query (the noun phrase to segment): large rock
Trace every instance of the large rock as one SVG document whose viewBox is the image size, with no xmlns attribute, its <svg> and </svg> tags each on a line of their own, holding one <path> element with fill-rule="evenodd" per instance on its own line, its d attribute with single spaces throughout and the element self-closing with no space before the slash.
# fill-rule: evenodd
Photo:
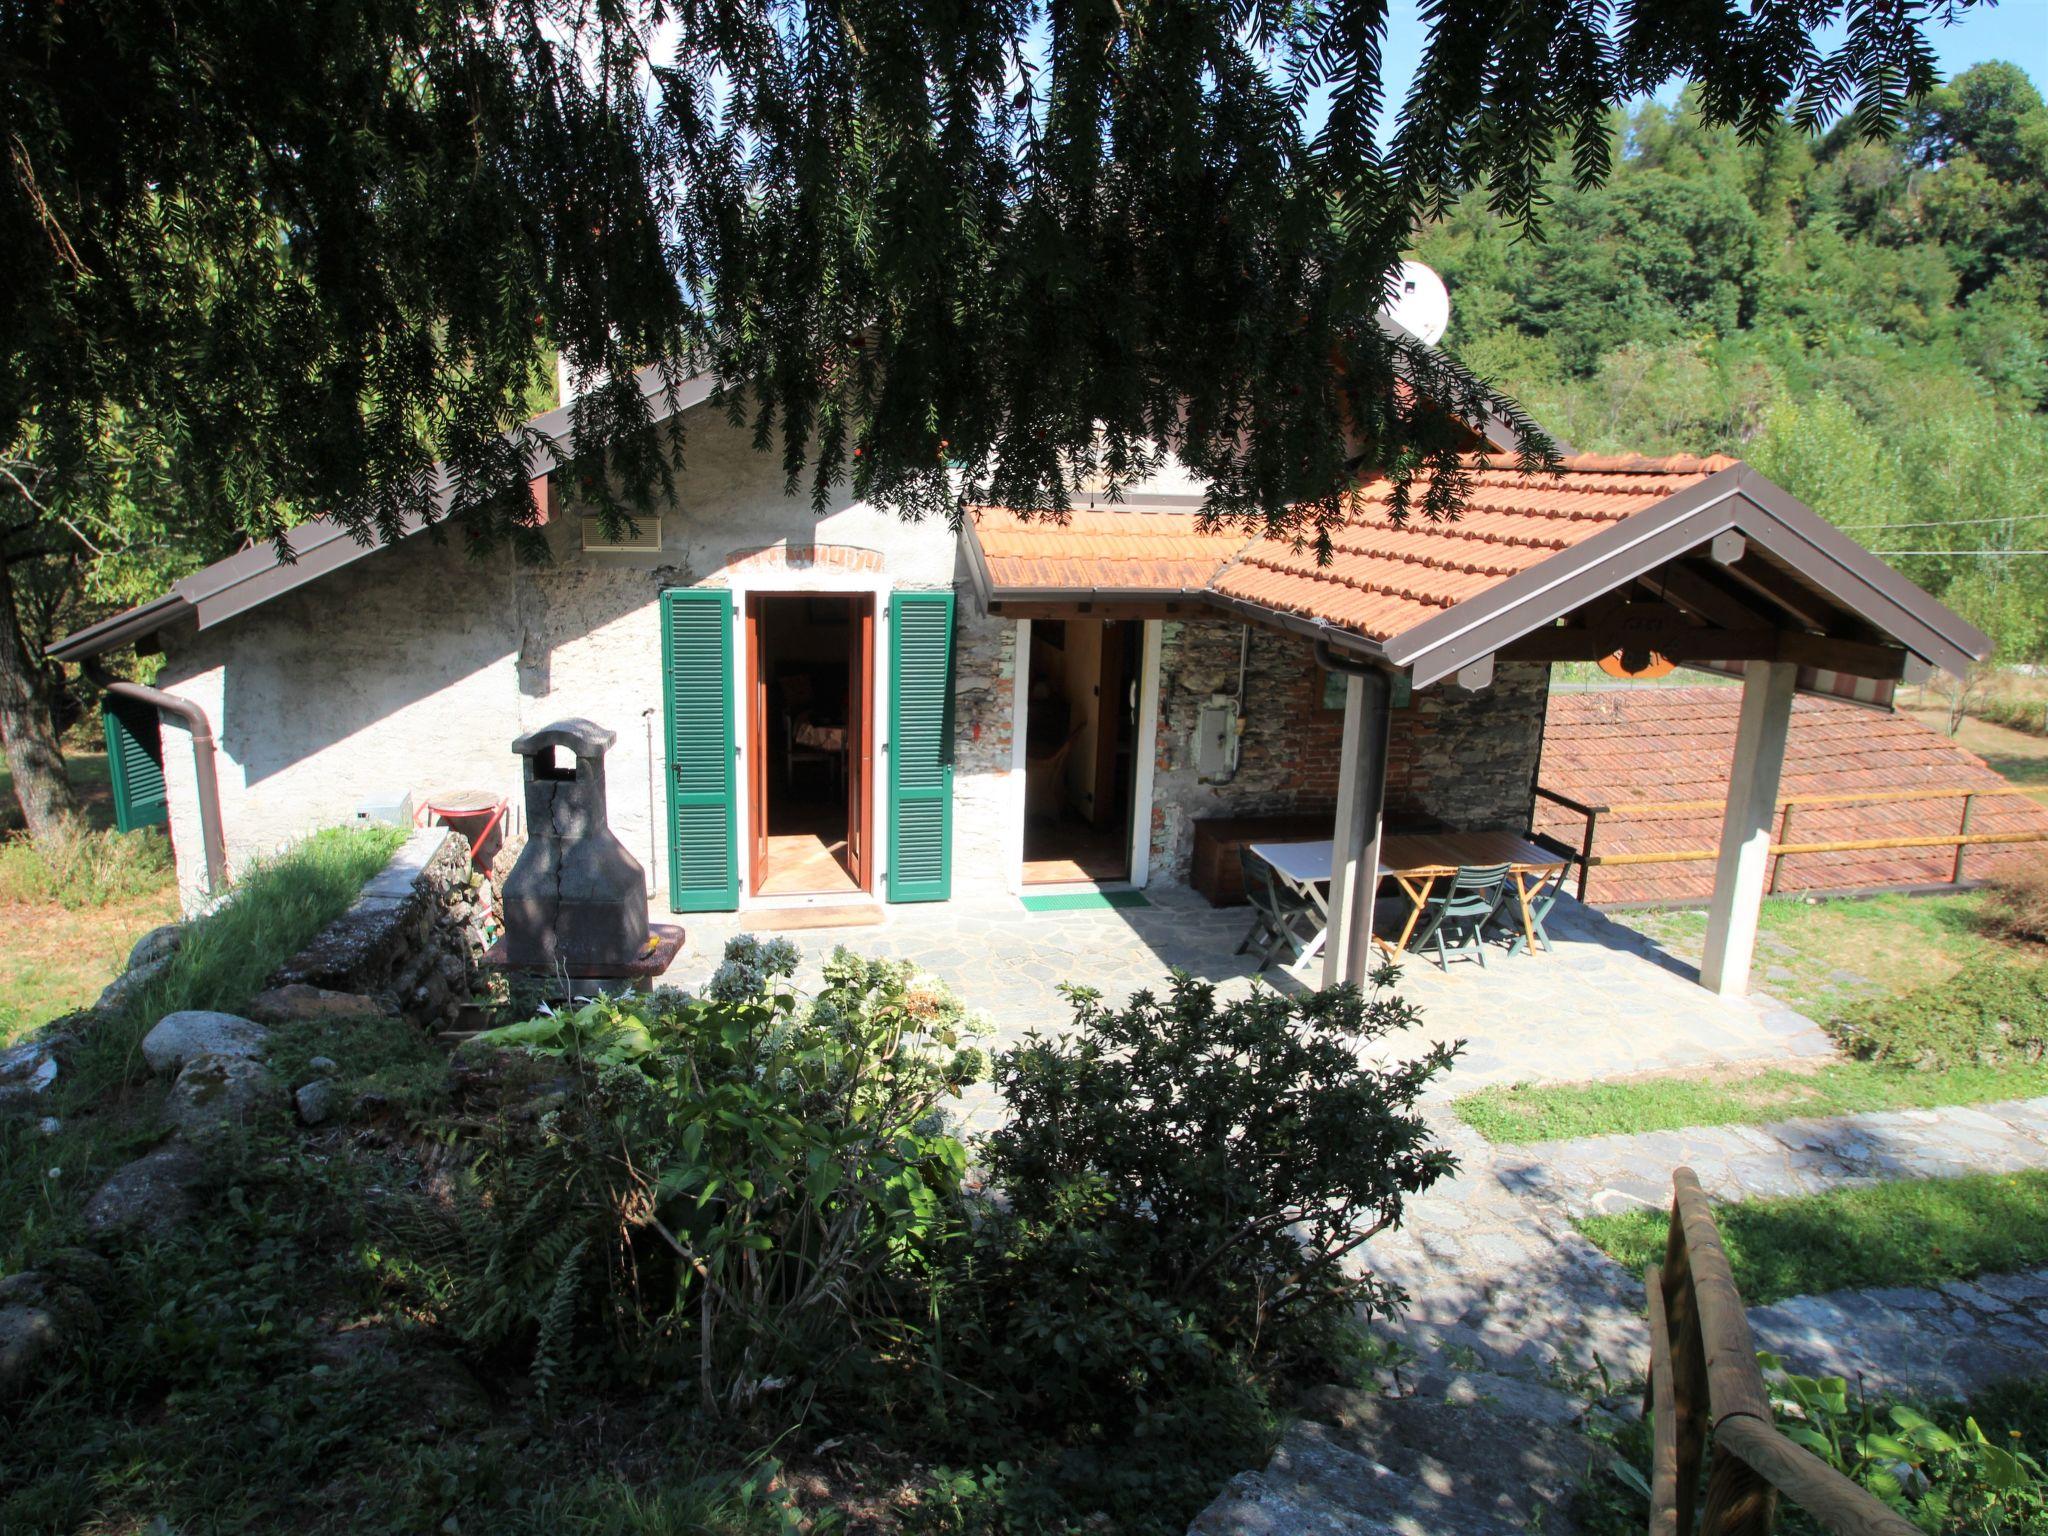
<svg viewBox="0 0 2048 1536">
<path fill-rule="evenodd" d="M 91 1291 L 104 1286 L 108 1268 L 102 1260 L 81 1250 L 62 1250 L 42 1269 L 18 1273 L 0 1280 L 0 1401 L 31 1391 L 76 1341 L 98 1328 L 100 1315 Z"/>
<path fill-rule="evenodd" d="M 105 1016 L 122 1014 L 169 968 L 172 956 L 164 954 L 125 971 L 106 987 L 94 1005 L 93 1012 Z"/>
<path fill-rule="evenodd" d="M 98 1235 L 162 1235 L 187 1220 L 193 1208 L 193 1191 L 206 1179 L 206 1161 L 195 1149 L 175 1140 L 114 1171 L 86 1207 L 84 1218 L 88 1230 Z"/>
<path fill-rule="evenodd" d="M 50 1362 L 66 1347 L 63 1329 L 55 1313 L 44 1307 L 24 1304 L 14 1305 L 0 1303 L 0 1402 L 26 1393 L 40 1380 Z"/>
<path fill-rule="evenodd" d="M 143 1038 L 140 1048 L 151 1070 L 162 1073 L 176 1071 L 201 1056 L 257 1058 L 264 1054 L 268 1041 L 268 1030 L 250 1020 L 237 1015 L 206 1010 L 183 1010 L 165 1015 Z"/>
<path fill-rule="evenodd" d="M 167 958 L 176 951 L 182 941 L 183 929 L 181 925 L 171 924 L 158 927 L 143 935 L 132 949 L 126 968 L 132 970 L 152 965 Z"/>
<path fill-rule="evenodd" d="M 267 989 L 250 999 L 246 1007 L 249 1017 L 267 1024 L 348 1019 L 394 1014 L 395 1010 L 387 998 L 352 992 L 331 990 L 304 983 L 294 983 Z"/>
<path fill-rule="evenodd" d="M 62 1037 L 46 1036 L 21 1043 L 0 1054 L 0 1119 L 15 1117 L 40 1117 L 47 1109 L 47 1093 L 57 1079 L 60 1070 L 57 1049 Z"/>
<path fill-rule="evenodd" d="M 308 1127 L 317 1127 L 332 1119 L 339 1105 L 339 1090 L 337 1084 L 332 1078 L 316 1078 L 296 1090 L 295 1101 L 300 1121 Z"/>
<path fill-rule="evenodd" d="M 166 1099 L 162 1111 L 165 1122 L 190 1137 L 201 1138 L 247 1123 L 283 1104 L 282 1090 L 262 1062 L 247 1055 L 209 1054 L 194 1057 L 185 1064 Z"/>
</svg>

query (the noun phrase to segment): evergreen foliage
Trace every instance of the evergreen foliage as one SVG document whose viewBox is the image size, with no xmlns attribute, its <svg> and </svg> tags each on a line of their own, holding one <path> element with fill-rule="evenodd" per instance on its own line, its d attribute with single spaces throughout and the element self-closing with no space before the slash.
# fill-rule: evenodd
<svg viewBox="0 0 2048 1536">
<path fill-rule="evenodd" d="M 749 386 L 731 401 L 818 491 L 840 478 L 911 513 L 957 513 L 955 464 L 971 491 L 1026 508 L 1062 507 L 1076 487 L 1126 484 L 1167 441 L 1209 482 L 1218 511 L 1319 525 L 1351 471 L 1438 467 L 1424 511 L 1450 512 L 1460 490 L 1442 407 L 1486 395 L 1471 377 L 1389 340 L 1371 318 L 1417 217 L 1476 187 L 1511 225 L 1534 221 L 1551 193 L 1545 169 L 1562 141 L 1575 185 L 1602 179 L 1611 108 L 1685 71 L 1699 79 L 1705 118 L 1765 137 L 1781 114 L 1877 133 L 1935 80 L 1927 26 L 1960 10 L 1769 0 L 1745 8 L 1555 0 L 1513 8 L 1456 0 L 1429 6 L 1430 46 L 1384 149 L 1383 0 L 918 5 L 862 0 L 819 9 L 776 0 L 487 3 L 483 0 L 191 0 L 70 5 L 26 0 L 0 8 L 7 171 L 0 193 L 0 436 L 103 496 L 115 458 L 164 465 L 187 512 L 273 538 L 314 509 L 383 536 L 447 510 L 476 545 L 532 537 L 531 436 L 505 441 L 557 348 L 589 383 L 574 412 L 573 445 L 596 491 L 634 500 L 661 488 L 669 462 L 633 370 L 654 363 L 669 390 L 693 364 Z M 1839 18 L 1842 40 L 1825 52 L 1812 39 Z"/>
<path fill-rule="evenodd" d="M 1575 188 L 1563 163 L 1552 167 L 1545 241 L 1521 241 L 1512 223 L 1469 201 L 1427 230 L 1417 250 L 1454 288 L 1451 346 L 1576 448 L 1593 451 L 1724 451 L 1744 457 L 1985 628 L 2007 661 L 2048 656 L 2048 557 L 2010 552 L 2048 549 L 2048 106 L 2019 67 L 1995 62 L 1967 71 L 1920 102 L 1896 143 L 1868 144 L 1842 128 L 1811 141 L 1786 121 L 1748 142 L 1706 120 L 1698 95 L 1616 117 L 1614 171 L 1603 187 Z"/>
</svg>

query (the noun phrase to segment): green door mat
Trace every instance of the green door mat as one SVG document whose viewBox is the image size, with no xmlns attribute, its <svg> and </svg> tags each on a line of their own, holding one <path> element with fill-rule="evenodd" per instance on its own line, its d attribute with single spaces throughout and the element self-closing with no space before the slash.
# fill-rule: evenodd
<svg viewBox="0 0 2048 1536">
<path fill-rule="evenodd" d="M 1137 890 L 1117 890 L 1021 896 L 1021 903 L 1028 912 L 1055 912 L 1146 907 L 1150 904 L 1143 893 Z"/>
</svg>

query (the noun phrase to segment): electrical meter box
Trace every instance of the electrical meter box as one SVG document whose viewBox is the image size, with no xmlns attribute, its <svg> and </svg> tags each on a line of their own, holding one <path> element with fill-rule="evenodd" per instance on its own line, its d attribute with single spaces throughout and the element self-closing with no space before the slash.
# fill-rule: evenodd
<svg viewBox="0 0 2048 1536">
<path fill-rule="evenodd" d="M 1242 723 L 1236 699 L 1219 695 L 1209 699 L 1199 710 L 1195 740 L 1197 780 L 1207 783 L 1225 782 L 1235 773 Z"/>
<path fill-rule="evenodd" d="M 410 827 L 414 819 L 414 801 L 410 790 L 397 793 L 386 793 L 366 798 L 355 807 L 355 818 L 358 823 L 371 824 L 383 824 Z"/>
</svg>

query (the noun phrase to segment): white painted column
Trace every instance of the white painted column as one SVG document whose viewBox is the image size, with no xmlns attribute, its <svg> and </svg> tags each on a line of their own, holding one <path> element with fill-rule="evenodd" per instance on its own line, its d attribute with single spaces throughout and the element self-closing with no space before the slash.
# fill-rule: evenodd
<svg viewBox="0 0 2048 1536">
<path fill-rule="evenodd" d="M 1793 663 L 1750 661 L 1747 667 L 1700 977 L 1702 985 L 1723 996 L 1740 997 L 1748 990 L 1762 901 L 1766 890 L 1770 842 L 1797 672 Z"/>
<path fill-rule="evenodd" d="M 1148 885 L 1155 768 L 1159 749 L 1157 743 L 1163 620 L 1144 620 L 1143 624 L 1137 717 L 1133 742 L 1135 759 L 1132 804 L 1132 841 L 1130 853 L 1130 884 L 1140 888 Z"/>
<path fill-rule="evenodd" d="M 1325 942 L 1322 986 L 1328 988 L 1346 981 L 1362 985 L 1372 968 L 1371 924 L 1379 877 L 1379 851 L 1390 727 L 1391 681 L 1383 674 L 1347 674 L 1338 795 L 1333 840 L 1329 932 Z"/>
</svg>

